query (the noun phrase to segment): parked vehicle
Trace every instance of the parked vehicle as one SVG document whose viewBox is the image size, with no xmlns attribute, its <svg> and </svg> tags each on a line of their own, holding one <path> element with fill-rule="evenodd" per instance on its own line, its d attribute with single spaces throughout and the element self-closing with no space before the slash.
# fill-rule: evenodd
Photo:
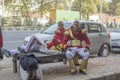
<svg viewBox="0 0 120 80">
<path fill-rule="evenodd" d="M 3 58 L 3 54 L 1 53 L 1 49 L 3 46 L 3 38 L 1 28 L 0 26 L 0 58 L 2 59 Z"/>
<path fill-rule="evenodd" d="M 120 52 L 120 28 L 117 28 L 113 30 L 109 33 L 110 35 L 110 45 L 111 51 L 116 52 Z"/>
<path fill-rule="evenodd" d="M 98 56 L 102 56 L 105 54 L 103 54 L 105 46 L 108 48 L 107 51 L 106 56 L 110 55 L 109 54 L 109 46 L 110 48 L 109 43 L 109 38 L 108 33 L 106 27 L 103 23 L 88 21 L 80 21 L 80 24 L 82 29 L 86 29 L 87 30 L 87 34 L 90 40 L 91 45 L 90 48 L 90 53 L 98 53 Z M 45 43 L 52 40 L 52 39 L 54 35 L 54 33 L 57 28 L 57 23 L 54 24 L 47 29 L 41 33 L 36 33 L 32 35 L 35 35 L 41 40 Z M 73 23 L 74 22 L 64 22 L 64 26 L 66 29 L 71 27 Z M 27 43 L 31 36 L 30 34 L 30 36 L 26 37 L 24 41 L 24 45 Z"/>
<path fill-rule="evenodd" d="M 45 18 L 37 18 L 34 20 L 36 23 L 36 25 L 43 25 L 44 26 L 49 23 L 49 19 Z"/>
</svg>

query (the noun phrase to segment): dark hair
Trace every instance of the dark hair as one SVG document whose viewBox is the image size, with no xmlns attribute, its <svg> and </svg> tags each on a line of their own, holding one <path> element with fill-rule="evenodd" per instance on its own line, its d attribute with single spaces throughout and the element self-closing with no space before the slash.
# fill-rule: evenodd
<svg viewBox="0 0 120 80">
<path fill-rule="evenodd" d="M 80 21 L 76 20 L 72 23 L 78 23 L 79 25 L 79 22 Z"/>
<path fill-rule="evenodd" d="M 58 24 L 60 23 L 64 23 L 61 21 L 59 21 Z"/>
</svg>

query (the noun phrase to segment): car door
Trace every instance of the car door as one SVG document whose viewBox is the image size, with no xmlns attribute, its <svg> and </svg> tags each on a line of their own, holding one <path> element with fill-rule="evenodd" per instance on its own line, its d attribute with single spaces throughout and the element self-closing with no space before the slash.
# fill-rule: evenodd
<svg viewBox="0 0 120 80">
<path fill-rule="evenodd" d="M 0 48 L 4 47 L 3 46 L 3 38 L 1 28 L 0 26 Z"/>
<path fill-rule="evenodd" d="M 102 45 L 106 42 L 108 34 L 107 36 L 107 34 L 103 27 L 104 26 L 98 23 L 86 23 L 87 30 L 89 39 L 90 39 L 90 44 L 91 42 L 90 47 L 90 52 L 93 53 L 98 53 L 99 50 Z"/>
<path fill-rule="evenodd" d="M 1 49 L 3 46 L 3 38 L 1 28 L 0 26 L 0 59 L 4 58 L 3 57 L 3 54 L 1 53 Z"/>
</svg>

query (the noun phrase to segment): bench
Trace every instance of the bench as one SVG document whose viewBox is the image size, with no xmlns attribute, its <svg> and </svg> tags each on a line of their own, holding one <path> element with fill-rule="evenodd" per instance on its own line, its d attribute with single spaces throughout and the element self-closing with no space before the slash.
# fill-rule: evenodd
<svg viewBox="0 0 120 80">
<path fill-rule="evenodd" d="M 64 65 L 65 64 L 67 63 L 67 59 L 66 59 L 64 51 L 63 53 L 53 52 L 53 53 L 39 52 L 29 52 L 33 54 L 37 57 L 37 59 L 39 64 L 51 63 L 54 62 L 63 61 Z M 24 54 L 22 53 L 18 55 L 14 55 L 12 59 L 13 63 L 13 72 L 16 73 L 18 72 L 18 67 L 19 69 L 19 71 L 21 80 L 27 80 L 28 74 L 30 74 L 25 72 L 27 71 L 24 71 L 19 63 L 18 58 L 18 56 L 20 56 Z M 42 71 L 40 67 L 40 65 L 37 71 L 36 70 L 36 75 L 38 79 L 39 80 L 43 80 Z"/>
</svg>

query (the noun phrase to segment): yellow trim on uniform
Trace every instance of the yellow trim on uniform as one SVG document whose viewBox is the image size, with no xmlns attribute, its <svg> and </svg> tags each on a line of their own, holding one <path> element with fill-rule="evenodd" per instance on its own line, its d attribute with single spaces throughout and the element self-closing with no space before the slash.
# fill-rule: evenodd
<svg viewBox="0 0 120 80">
<path fill-rule="evenodd" d="M 81 44 L 80 40 L 70 40 L 70 45 L 73 46 L 81 46 Z"/>
<path fill-rule="evenodd" d="M 72 72 L 76 71 L 76 69 L 73 59 L 70 59 L 68 60 L 70 68 L 70 72 Z"/>
<path fill-rule="evenodd" d="M 83 34 L 87 33 L 87 31 L 88 30 L 84 29 L 82 31 Z"/>
<path fill-rule="evenodd" d="M 87 67 L 87 60 L 82 60 L 82 61 L 81 65 L 80 70 L 85 71 Z"/>
<path fill-rule="evenodd" d="M 79 66 L 78 55 L 77 53 L 73 58 L 74 64 L 77 65 L 78 64 Z"/>
<path fill-rule="evenodd" d="M 49 49 L 51 50 L 62 51 L 61 48 L 62 50 L 62 46 L 58 45 L 57 46 L 53 46 Z"/>
<path fill-rule="evenodd" d="M 50 49 L 51 50 L 57 50 L 55 46 L 51 46 Z"/>
</svg>

